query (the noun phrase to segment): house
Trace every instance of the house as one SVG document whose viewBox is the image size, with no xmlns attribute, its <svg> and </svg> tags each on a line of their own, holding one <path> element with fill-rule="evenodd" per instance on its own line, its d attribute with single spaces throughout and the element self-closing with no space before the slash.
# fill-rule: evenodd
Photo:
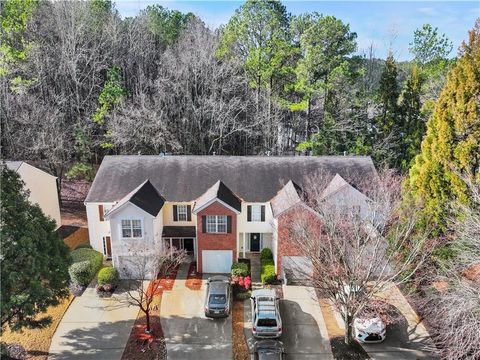
<svg viewBox="0 0 480 360">
<path fill-rule="evenodd" d="M 134 263 L 140 256 L 153 255 L 165 244 L 189 251 L 197 263 L 198 271 L 206 273 L 228 273 L 233 262 L 267 248 L 272 249 L 278 276 L 283 274 L 282 259 L 298 256 L 298 250 L 288 244 L 282 234 L 285 226 L 283 219 L 299 210 L 312 211 L 302 200 L 301 190 L 308 178 L 320 174 L 331 174 L 332 180 L 325 197 L 332 201 L 340 196 L 362 200 L 363 196 L 354 183 L 350 184 L 343 180 L 353 173 L 360 179 L 368 179 L 377 175 L 371 157 L 349 156 L 327 156 L 321 157 L 299 156 L 294 157 L 232 156 L 140 156 L 105 156 L 85 201 L 91 246 L 113 261 L 123 277 L 129 276 L 128 264 Z"/>
<path fill-rule="evenodd" d="M 57 180 L 58 178 L 46 172 L 23 161 L 6 161 L 7 168 L 18 173 L 25 184 L 25 188 L 30 191 L 29 201 L 39 205 L 44 214 L 48 216 L 56 222 L 56 228 L 60 228 L 61 224 L 60 208 L 58 195 Z"/>
</svg>

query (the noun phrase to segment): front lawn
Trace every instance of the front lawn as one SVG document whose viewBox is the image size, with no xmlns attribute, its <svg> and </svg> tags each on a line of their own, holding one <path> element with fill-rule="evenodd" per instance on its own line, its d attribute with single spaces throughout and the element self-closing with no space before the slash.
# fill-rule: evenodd
<svg viewBox="0 0 480 360">
<path fill-rule="evenodd" d="M 48 357 L 48 352 L 52 338 L 56 330 L 58 325 L 67 309 L 74 298 L 73 296 L 69 296 L 58 305 L 49 307 L 46 312 L 37 315 L 38 320 L 39 319 L 46 316 L 50 316 L 52 320 L 50 324 L 44 328 L 40 329 L 29 329 L 25 328 L 22 332 L 13 332 L 8 328 L 4 329 L 0 340 L 6 343 L 18 343 L 24 347 L 27 351 L 29 356 L 28 359 L 41 360 L 46 360 Z"/>
</svg>

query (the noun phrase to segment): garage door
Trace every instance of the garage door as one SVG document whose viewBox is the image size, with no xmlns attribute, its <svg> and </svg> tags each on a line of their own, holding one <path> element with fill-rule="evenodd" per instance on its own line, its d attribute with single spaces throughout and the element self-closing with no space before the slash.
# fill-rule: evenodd
<svg viewBox="0 0 480 360">
<path fill-rule="evenodd" d="M 232 264 L 232 250 L 202 250 L 202 265 L 204 273 L 230 273 Z"/>
</svg>

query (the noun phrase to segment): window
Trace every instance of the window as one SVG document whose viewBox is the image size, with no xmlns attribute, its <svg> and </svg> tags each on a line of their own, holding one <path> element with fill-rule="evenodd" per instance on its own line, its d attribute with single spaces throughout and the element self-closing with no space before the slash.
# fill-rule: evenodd
<svg viewBox="0 0 480 360">
<path fill-rule="evenodd" d="M 142 224 L 141 220 L 136 219 L 134 220 L 122 220 L 121 223 L 122 238 L 141 238 L 143 233 L 142 228 Z"/>
<path fill-rule="evenodd" d="M 177 217 L 178 221 L 187 221 L 187 205 L 177 205 Z"/>
<path fill-rule="evenodd" d="M 227 233 L 227 216 L 225 215 L 208 215 L 206 218 L 206 229 L 207 233 Z"/>
<path fill-rule="evenodd" d="M 264 222 L 265 220 L 265 205 L 248 205 L 247 212 L 247 221 L 252 222 Z"/>
</svg>

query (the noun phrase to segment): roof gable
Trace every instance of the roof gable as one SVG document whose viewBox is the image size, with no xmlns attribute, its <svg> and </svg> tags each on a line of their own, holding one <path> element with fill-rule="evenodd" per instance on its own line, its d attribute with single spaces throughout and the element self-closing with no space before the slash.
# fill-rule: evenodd
<svg viewBox="0 0 480 360">
<path fill-rule="evenodd" d="M 165 200 L 151 183 L 148 179 L 129 193 L 116 204 L 113 207 L 106 215 L 108 217 L 115 212 L 122 208 L 125 204 L 130 203 L 134 205 L 143 210 L 152 216 L 156 217 L 163 206 L 165 202 Z"/>
<path fill-rule="evenodd" d="M 271 201 L 272 212 L 274 217 L 278 217 L 282 213 L 288 210 L 298 204 L 302 203 L 301 196 L 300 198 L 301 191 L 300 187 L 292 181 L 290 179 L 287 183 L 277 194 Z"/>
<path fill-rule="evenodd" d="M 331 181 L 324 190 L 321 195 L 321 199 L 326 199 L 331 197 L 346 190 L 354 192 L 354 193 L 363 197 L 367 197 L 349 183 L 342 177 L 337 173 Z"/>
<path fill-rule="evenodd" d="M 224 205 L 230 208 L 237 213 L 241 212 L 241 199 L 236 196 L 223 182 L 219 180 L 203 194 L 196 200 L 193 212 L 196 213 L 203 209 L 215 201 L 218 201 Z"/>
</svg>

